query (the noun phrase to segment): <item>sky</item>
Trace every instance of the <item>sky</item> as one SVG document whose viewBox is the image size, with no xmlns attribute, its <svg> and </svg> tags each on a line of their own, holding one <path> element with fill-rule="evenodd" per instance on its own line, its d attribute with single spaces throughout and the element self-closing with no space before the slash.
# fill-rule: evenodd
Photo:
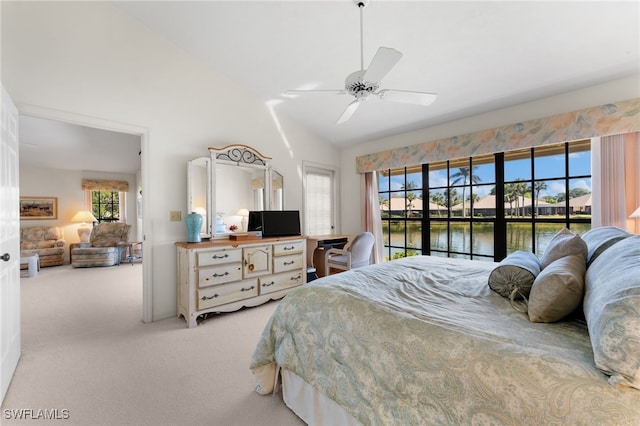
<svg viewBox="0 0 640 426">
<path fill-rule="evenodd" d="M 552 155 L 550 156 L 536 157 L 534 161 L 535 179 L 548 179 L 561 177 L 565 175 L 564 155 Z M 569 154 L 569 172 L 570 176 L 591 175 L 591 151 L 581 151 Z M 505 161 L 505 181 L 514 181 L 519 178 L 530 181 L 530 159 Z M 479 185 L 475 191 L 481 198 L 489 194 L 493 187 L 491 183 L 495 182 L 494 163 L 484 165 L 478 165 L 475 171 L 479 179 Z M 446 170 L 431 171 L 429 177 L 430 187 L 447 186 Z M 540 193 L 541 198 L 547 195 L 555 196 L 559 193 L 565 193 L 563 181 L 546 181 L 548 188 Z M 583 188 L 591 193 L 591 179 L 570 179 L 570 188 Z M 404 176 L 400 175 L 391 177 L 390 185 L 392 190 L 400 190 L 404 184 Z M 410 178 L 420 187 L 421 183 L 420 173 L 410 174 Z M 386 190 L 385 185 L 380 183 L 380 191 Z M 458 168 L 452 168 L 452 174 L 456 172 Z M 382 183 L 386 178 L 381 178 Z"/>
</svg>

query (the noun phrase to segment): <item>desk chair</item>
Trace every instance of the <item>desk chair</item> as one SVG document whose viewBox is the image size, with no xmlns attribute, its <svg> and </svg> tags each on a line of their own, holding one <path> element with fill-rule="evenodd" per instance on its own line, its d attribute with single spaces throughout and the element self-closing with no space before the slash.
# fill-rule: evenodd
<svg viewBox="0 0 640 426">
<path fill-rule="evenodd" d="M 363 232 L 356 237 L 347 249 L 341 249 L 333 248 L 326 250 L 325 257 L 325 276 L 328 276 L 330 269 L 349 270 L 369 265 L 372 251 L 375 242 L 375 238 L 371 232 Z"/>
</svg>

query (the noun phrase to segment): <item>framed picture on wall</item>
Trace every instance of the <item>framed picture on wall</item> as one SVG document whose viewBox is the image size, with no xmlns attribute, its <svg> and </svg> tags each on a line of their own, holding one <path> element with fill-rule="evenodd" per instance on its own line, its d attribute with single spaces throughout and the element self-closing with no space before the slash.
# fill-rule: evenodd
<svg viewBox="0 0 640 426">
<path fill-rule="evenodd" d="M 57 212 L 58 208 L 57 197 L 20 197 L 20 220 L 44 220 L 57 219 Z"/>
</svg>

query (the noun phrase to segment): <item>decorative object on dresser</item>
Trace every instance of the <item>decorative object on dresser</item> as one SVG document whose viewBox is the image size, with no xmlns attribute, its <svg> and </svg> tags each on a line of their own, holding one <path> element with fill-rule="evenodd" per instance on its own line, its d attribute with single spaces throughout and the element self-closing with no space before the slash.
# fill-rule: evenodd
<svg viewBox="0 0 640 426">
<path fill-rule="evenodd" d="M 74 215 L 71 220 L 73 222 L 82 222 L 77 230 L 79 238 L 81 243 L 88 243 L 89 241 L 92 228 L 92 224 L 97 221 L 94 215 L 89 211 L 85 210 L 81 210 Z"/>
<path fill-rule="evenodd" d="M 306 282 L 306 242 L 300 236 L 294 237 L 266 238 L 246 241 L 212 240 L 196 244 L 181 242 L 174 243 L 177 248 L 178 290 L 178 315 L 185 318 L 188 329 L 198 325 L 198 317 L 210 313 L 235 311 L 243 307 L 257 306 L 270 300 L 284 297 L 289 291 Z"/>
<path fill-rule="evenodd" d="M 57 197 L 28 197 L 20 197 L 20 220 L 53 220 L 57 219 Z"/>
<path fill-rule="evenodd" d="M 71 263 L 73 268 L 90 267 L 98 267 L 119 265 L 128 243 L 128 236 L 131 225 L 117 222 L 100 223 L 95 226 L 91 234 L 90 243 L 90 247 L 76 247 L 71 250 Z"/>
<path fill-rule="evenodd" d="M 187 231 L 187 242 L 196 243 L 201 241 L 201 229 L 203 221 L 202 215 L 195 212 L 191 212 L 190 214 L 186 215 L 185 219 L 185 223 Z"/>
<path fill-rule="evenodd" d="M 40 266 L 43 267 L 64 265 L 65 242 L 63 229 L 56 226 L 35 226 L 21 228 L 20 241 L 20 258 L 26 258 L 38 253 Z M 24 264 L 24 270 L 28 266 Z"/>
</svg>

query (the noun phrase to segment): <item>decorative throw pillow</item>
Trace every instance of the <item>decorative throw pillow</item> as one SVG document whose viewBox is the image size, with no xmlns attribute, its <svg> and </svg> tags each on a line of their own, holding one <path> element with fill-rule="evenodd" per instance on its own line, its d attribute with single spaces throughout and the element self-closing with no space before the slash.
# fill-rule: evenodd
<svg viewBox="0 0 640 426">
<path fill-rule="evenodd" d="M 488 284 L 492 290 L 504 297 L 510 298 L 513 300 L 517 298 L 527 298 L 529 294 L 534 281 L 540 272 L 540 265 L 539 260 L 536 255 L 530 252 L 522 251 L 517 251 L 512 253 L 502 260 L 489 276 Z"/>
<path fill-rule="evenodd" d="M 557 259 L 541 271 L 534 282 L 529 296 L 528 311 L 530 322 L 554 322 L 562 319 L 573 312 L 580 304 L 583 298 L 584 290 L 584 277 L 586 266 L 584 257 L 580 254 L 574 254 Z"/>
<path fill-rule="evenodd" d="M 631 236 L 632 234 L 620 228 L 613 226 L 606 226 L 604 227 L 594 228 L 584 233 L 581 237 L 586 244 L 588 249 L 587 258 L 587 267 L 601 254 L 614 244 L 622 240 Z"/>
<path fill-rule="evenodd" d="M 540 265 L 543 270 L 554 261 L 562 257 L 569 255 L 577 254 L 581 255 L 586 263 L 588 249 L 586 244 L 579 235 L 575 234 L 566 228 L 562 228 L 551 240 L 545 250 L 540 260 Z"/>
<path fill-rule="evenodd" d="M 586 274 L 586 290 L 584 300 L 584 311 L 597 367 L 610 376 L 609 382 L 614 385 L 628 386 L 640 389 L 640 235 L 635 235 L 618 242 L 605 251 L 593 261 Z"/>
</svg>

